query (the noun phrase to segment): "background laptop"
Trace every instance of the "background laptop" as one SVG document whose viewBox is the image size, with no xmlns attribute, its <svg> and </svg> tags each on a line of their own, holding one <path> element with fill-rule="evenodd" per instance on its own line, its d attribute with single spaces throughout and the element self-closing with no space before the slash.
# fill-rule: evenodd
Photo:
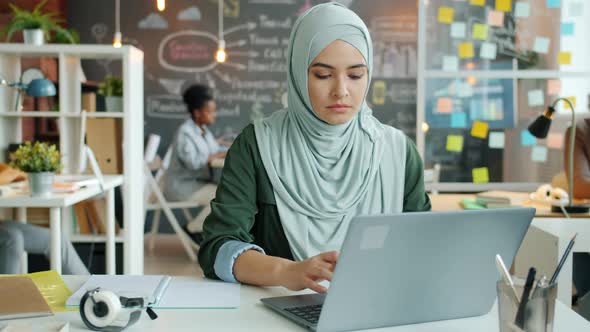
<svg viewBox="0 0 590 332">
<path fill-rule="evenodd" d="M 353 219 L 344 241 L 328 295 L 314 294 L 269 298 L 260 300 L 266 305 L 307 328 L 320 331 L 339 331 L 400 325 L 481 315 L 489 312 L 496 297 L 496 282 L 499 278 L 495 265 L 495 254 L 501 254 L 507 266 L 511 265 L 535 212 L 534 208 L 511 208 L 471 211 L 441 212 L 421 212 L 390 215 L 360 216 Z"/>
</svg>

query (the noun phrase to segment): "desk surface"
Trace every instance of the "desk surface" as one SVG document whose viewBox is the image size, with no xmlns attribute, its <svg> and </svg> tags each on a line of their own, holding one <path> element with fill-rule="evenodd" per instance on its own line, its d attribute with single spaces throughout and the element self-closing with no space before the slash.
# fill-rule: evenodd
<svg viewBox="0 0 590 332">
<path fill-rule="evenodd" d="M 50 196 L 44 197 L 31 197 L 27 195 L 19 195 L 4 197 L 0 197 L 0 207 L 53 207 L 66 207 L 95 196 L 101 193 L 101 189 L 99 185 L 91 185 L 69 193 L 50 194 Z M 111 189 L 120 185 L 123 183 L 123 176 L 119 175 L 111 175 L 107 176 L 104 176 L 104 190 Z"/>
<path fill-rule="evenodd" d="M 433 211 L 451 211 L 462 210 L 460 203 L 463 199 L 475 199 L 475 194 L 429 194 L 431 201 Z M 545 205 L 531 201 L 529 198 L 529 193 L 515 193 L 511 194 L 514 195 L 517 201 L 522 202 L 522 206 L 530 207 L 534 207 L 536 211 L 535 217 L 547 218 L 564 218 L 565 216 L 561 213 L 557 213 L 551 212 L 550 206 Z M 571 214 L 570 216 L 574 218 L 590 218 L 590 213 L 586 214 Z"/>
<path fill-rule="evenodd" d="M 262 305 L 258 299 L 266 297 L 290 295 L 295 293 L 279 287 L 265 288 L 249 286 L 241 286 L 241 301 L 239 309 L 212 309 L 158 310 L 159 319 L 151 321 L 144 312 L 139 322 L 126 331 L 216 331 L 221 330 L 228 331 L 242 330 L 260 331 L 305 331 L 301 327 L 291 322 Z M 469 332 L 476 331 L 487 332 L 498 332 L 497 314 L 495 306 L 489 314 L 478 317 L 378 329 L 378 331 L 408 332 L 461 331 Z M 577 331 L 590 331 L 590 324 L 566 306 L 558 302 L 556 306 L 555 325 L 554 332 Z M 80 318 L 78 312 L 58 313 L 54 316 L 14 321 L 14 323 L 30 323 L 39 324 L 47 322 L 70 322 L 70 331 L 87 331 Z M 64 276 L 65 281 L 73 291 L 78 289 L 87 277 L 77 276 Z M 1 321 L 0 325 L 5 324 L 9 321 Z"/>
</svg>

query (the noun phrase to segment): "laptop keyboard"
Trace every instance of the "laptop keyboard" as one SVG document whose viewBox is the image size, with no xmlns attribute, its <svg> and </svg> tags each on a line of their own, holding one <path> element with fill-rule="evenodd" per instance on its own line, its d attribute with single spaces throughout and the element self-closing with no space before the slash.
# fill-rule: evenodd
<svg viewBox="0 0 590 332">
<path fill-rule="evenodd" d="M 318 304 L 319 305 L 314 305 L 295 307 L 285 309 L 286 311 L 295 315 L 298 317 L 303 319 L 313 324 L 317 324 L 321 313 L 322 305 Z"/>
</svg>

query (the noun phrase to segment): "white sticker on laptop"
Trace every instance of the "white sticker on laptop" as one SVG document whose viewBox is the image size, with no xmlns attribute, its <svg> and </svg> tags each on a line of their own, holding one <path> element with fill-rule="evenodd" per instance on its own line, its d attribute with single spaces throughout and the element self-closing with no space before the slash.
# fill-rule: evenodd
<svg viewBox="0 0 590 332">
<path fill-rule="evenodd" d="M 360 246 L 360 250 L 370 250 L 383 248 L 390 229 L 390 225 L 377 225 L 375 226 L 366 227 L 362 235 Z"/>
</svg>

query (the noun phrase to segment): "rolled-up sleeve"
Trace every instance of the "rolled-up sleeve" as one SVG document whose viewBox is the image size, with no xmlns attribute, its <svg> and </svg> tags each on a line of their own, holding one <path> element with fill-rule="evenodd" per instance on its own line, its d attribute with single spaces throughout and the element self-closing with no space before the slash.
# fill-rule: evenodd
<svg viewBox="0 0 590 332">
<path fill-rule="evenodd" d="M 214 267 L 215 274 L 223 281 L 237 283 L 237 281 L 233 273 L 233 267 L 237 258 L 246 251 L 251 250 L 255 250 L 265 254 L 264 250 L 260 247 L 256 245 L 239 241 L 232 240 L 224 243 L 219 249 L 215 260 Z"/>
</svg>

